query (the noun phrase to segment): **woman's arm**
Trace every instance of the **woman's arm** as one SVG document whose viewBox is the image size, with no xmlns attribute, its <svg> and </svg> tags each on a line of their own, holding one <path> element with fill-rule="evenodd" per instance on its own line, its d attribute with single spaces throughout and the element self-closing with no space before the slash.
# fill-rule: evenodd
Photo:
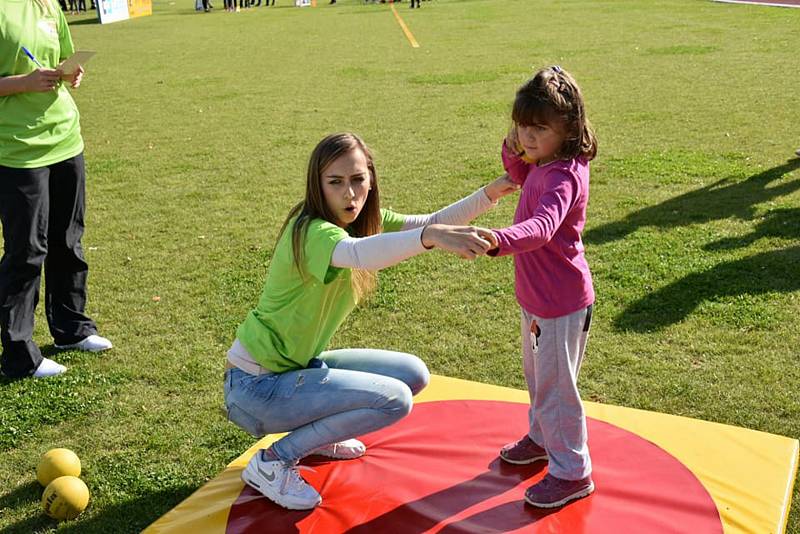
<svg viewBox="0 0 800 534">
<path fill-rule="evenodd" d="M 511 181 L 506 173 L 472 194 L 432 214 L 420 215 L 406 215 L 402 230 L 407 230 L 433 224 L 464 225 L 496 205 L 498 200 L 504 196 L 518 190 L 519 186 Z"/>
<path fill-rule="evenodd" d="M 331 266 L 341 268 L 356 268 L 370 270 L 379 270 L 396 264 L 409 258 L 434 248 L 441 248 L 467 259 L 472 259 L 483 254 L 490 248 L 497 245 L 492 232 L 487 229 L 475 227 L 432 224 L 427 226 L 410 230 L 384 233 L 362 238 L 345 238 L 337 243 L 332 253 Z"/>
<path fill-rule="evenodd" d="M 61 77 L 61 72 L 56 69 L 39 68 L 25 75 L 16 75 L 0 77 L 0 96 L 8 96 L 21 93 L 30 92 L 46 92 L 55 89 Z"/>
</svg>

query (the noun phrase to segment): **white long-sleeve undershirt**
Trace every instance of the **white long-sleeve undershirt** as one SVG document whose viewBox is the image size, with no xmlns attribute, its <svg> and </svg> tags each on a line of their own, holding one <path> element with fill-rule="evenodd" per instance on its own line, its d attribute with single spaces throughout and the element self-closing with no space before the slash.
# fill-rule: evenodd
<svg viewBox="0 0 800 534">
<path fill-rule="evenodd" d="M 419 215 L 406 215 L 402 230 L 406 230 L 432 224 L 465 225 L 488 210 L 496 205 L 496 202 L 491 202 L 483 187 L 470 195 L 454 203 L 431 214 Z"/>
<path fill-rule="evenodd" d="M 432 214 L 406 216 L 402 229 L 397 232 L 388 232 L 361 238 L 346 238 L 338 242 L 332 254 L 331 263 L 332 267 L 378 270 L 391 266 L 428 250 L 423 246 L 421 236 L 425 226 L 432 224 L 464 225 L 497 204 L 489 199 L 483 188 L 474 193 Z"/>
</svg>

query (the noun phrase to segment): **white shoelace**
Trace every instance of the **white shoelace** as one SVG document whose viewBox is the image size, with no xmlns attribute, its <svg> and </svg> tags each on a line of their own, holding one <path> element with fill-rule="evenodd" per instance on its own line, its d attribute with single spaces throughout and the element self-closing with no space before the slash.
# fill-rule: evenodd
<svg viewBox="0 0 800 534">
<path fill-rule="evenodd" d="M 284 495 L 290 490 L 302 490 L 309 484 L 300 476 L 299 471 L 302 470 L 315 472 L 315 470 L 307 466 L 299 465 L 294 465 L 286 467 L 286 474 L 282 482 L 279 490 L 282 495 Z"/>
</svg>

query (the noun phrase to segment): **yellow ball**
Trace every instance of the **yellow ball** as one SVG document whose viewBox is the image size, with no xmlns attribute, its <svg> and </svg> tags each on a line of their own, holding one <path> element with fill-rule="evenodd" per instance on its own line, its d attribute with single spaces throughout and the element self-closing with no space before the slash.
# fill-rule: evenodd
<svg viewBox="0 0 800 534">
<path fill-rule="evenodd" d="M 55 479 L 62 476 L 71 476 L 78 477 L 81 473 L 81 464 L 77 455 L 69 449 L 61 448 L 57 448 L 49 451 L 43 455 L 37 467 L 37 479 L 42 486 L 46 486 Z"/>
<path fill-rule="evenodd" d="M 74 476 L 61 476 L 52 481 L 45 489 L 41 502 L 43 510 L 47 515 L 57 520 L 74 519 L 87 507 L 89 499 L 89 490 L 82 480 Z"/>
</svg>

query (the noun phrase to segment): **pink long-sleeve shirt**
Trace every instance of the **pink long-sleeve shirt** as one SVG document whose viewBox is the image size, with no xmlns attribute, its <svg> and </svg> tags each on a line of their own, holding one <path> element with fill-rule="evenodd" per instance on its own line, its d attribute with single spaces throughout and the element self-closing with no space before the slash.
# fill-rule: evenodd
<svg viewBox="0 0 800 534">
<path fill-rule="evenodd" d="M 589 192 L 589 163 L 585 158 L 579 157 L 568 161 L 558 160 L 542 166 L 526 163 L 506 148 L 504 143 L 502 154 L 503 164 L 511 179 L 522 186 L 513 226 L 493 230 L 499 241 L 499 247 L 490 254 L 499 256 L 514 254 L 516 295 L 518 302 L 528 312 L 543 318 L 552 318 L 570 314 L 592 304 L 595 298 L 590 270 L 584 254 L 581 232 L 584 228 Z"/>
</svg>

